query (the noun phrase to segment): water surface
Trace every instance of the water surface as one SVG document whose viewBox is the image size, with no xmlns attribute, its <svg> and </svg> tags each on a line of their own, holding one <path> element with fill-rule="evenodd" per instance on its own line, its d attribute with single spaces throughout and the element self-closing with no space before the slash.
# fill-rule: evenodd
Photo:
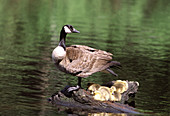
<svg viewBox="0 0 170 116">
<path fill-rule="evenodd" d="M 83 78 L 83 87 L 86 87 L 87 82 L 93 82 L 101 84 L 110 81 L 118 79 L 134 81 L 138 81 L 140 85 L 137 95 L 135 98 L 136 107 L 139 111 L 147 113 L 163 115 L 169 115 L 170 105 L 170 90 L 169 86 L 170 64 L 170 31 L 170 21 L 170 2 L 167 0 L 145 0 L 139 1 L 131 0 L 127 1 L 123 0 L 110 0 L 106 1 L 100 0 L 75 0 L 51 1 L 41 0 L 37 1 L 33 0 L 1 0 L 0 3 L 0 82 L 0 93 L 1 97 L 0 102 L 0 115 L 67 115 L 68 111 L 60 111 L 45 100 L 55 92 L 61 90 L 64 86 L 77 83 L 77 78 L 59 71 L 54 66 L 51 59 L 51 51 L 57 46 L 59 38 L 59 33 L 63 25 L 67 24 L 71 24 L 82 33 L 78 34 L 71 34 L 67 36 L 67 45 L 77 44 L 86 45 L 99 49 L 105 50 L 114 54 L 114 60 L 121 62 L 123 69 L 114 71 L 120 76 L 118 78 L 106 73 L 97 73 L 84 80 Z"/>
</svg>

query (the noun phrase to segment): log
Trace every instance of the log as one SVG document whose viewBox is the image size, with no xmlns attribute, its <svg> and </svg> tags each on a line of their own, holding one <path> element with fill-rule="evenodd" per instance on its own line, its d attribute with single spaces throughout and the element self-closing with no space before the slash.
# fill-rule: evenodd
<svg viewBox="0 0 170 116">
<path fill-rule="evenodd" d="M 68 86 L 67 86 L 62 90 L 53 95 L 49 98 L 49 102 L 58 107 L 59 108 L 63 107 L 62 108 L 62 110 L 66 110 L 70 112 L 77 112 L 81 113 L 85 112 L 92 113 L 102 112 L 113 113 L 126 113 L 141 114 L 141 113 L 137 111 L 134 107 L 132 107 L 124 103 L 128 103 L 128 99 L 131 97 L 135 97 L 135 95 L 137 92 L 139 84 L 138 82 L 131 81 L 127 81 L 129 86 L 128 85 L 128 90 L 123 93 L 122 94 L 122 98 L 120 102 L 103 101 L 99 101 L 95 100 L 89 92 L 84 89 L 79 89 L 76 91 L 75 91 L 68 93 L 67 90 L 70 87 Z M 102 85 L 104 86 L 111 87 L 114 83 L 116 81 L 112 81 L 105 84 Z"/>
</svg>

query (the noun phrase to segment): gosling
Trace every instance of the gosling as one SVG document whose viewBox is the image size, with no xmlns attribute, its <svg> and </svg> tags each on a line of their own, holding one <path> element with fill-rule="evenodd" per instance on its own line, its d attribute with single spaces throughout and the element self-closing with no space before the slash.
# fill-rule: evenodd
<svg viewBox="0 0 170 116">
<path fill-rule="evenodd" d="M 128 83 L 126 81 L 118 80 L 114 83 L 114 85 L 116 88 L 116 92 L 118 93 L 122 93 L 126 91 L 127 91 L 128 87 Z"/>
</svg>

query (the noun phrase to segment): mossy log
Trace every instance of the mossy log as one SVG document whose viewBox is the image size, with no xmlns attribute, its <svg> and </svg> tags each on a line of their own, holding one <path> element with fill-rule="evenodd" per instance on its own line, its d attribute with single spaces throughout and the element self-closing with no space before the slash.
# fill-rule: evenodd
<svg viewBox="0 0 170 116">
<path fill-rule="evenodd" d="M 140 114 L 139 112 L 135 110 L 136 109 L 126 104 L 123 103 L 127 103 L 129 99 L 129 97 L 134 97 L 134 96 L 137 92 L 137 91 L 139 84 L 138 82 L 130 81 L 128 82 L 127 80 L 129 87 L 128 85 L 128 90 L 123 93 L 122 94 L 122 98 L 120 102 L 102 101 L 98 101 L 93 99 L 92 95 L 87 91 L 83 89 L 79 89 L 76 91 L 71 92 L 69 93 L 67 92 L 68 86 L 59 92 L 58 92 L 50 97 L 49 100 L 51 103 L 57 106 L 64 106 L 65 108 L 66 109 L 73 112 L 76 111 L 82 112 L 84 111 L 90 113 L 102 112 L 113 113 L 127 113 Z M 111 87 L 114 83 L 116 81 L 112 81 L 110 82 L 102 85 L 109 87 Z"/>
</svg>

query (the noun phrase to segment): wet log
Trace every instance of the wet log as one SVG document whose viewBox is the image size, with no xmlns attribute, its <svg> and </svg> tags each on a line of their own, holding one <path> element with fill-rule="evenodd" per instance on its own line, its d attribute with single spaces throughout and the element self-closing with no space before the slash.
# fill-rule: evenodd
<svg viewBox="0 0 170 116">
<path fill-rule="evenodd" d="M 50 102 L 58 107 L 59 106 L 64 106 L 64 109 L 66 109 L 73 112 L 77 111 L 82 112 L 84 111 L 90 113 L 102 112 L 113 113 L 127 113 L 140 114 L 135 108 L 130 106 L 127 104 L 126 104 L 130 97 L 134 97 L 137 92 L 139 84 L 138 82 L 130 81 L 128 82 L 127 80 L 129 87 L 128 85 L 128 90 L 123 93 L 122 94 L 122 98 L 120 102 L 103 101 L 99 101 L 95 100 L 89 92 L 83 89 L 79 89 L 76 91 L 75 91 L 68 93 L 67 90 L 70 87 L 68 86 L 67 86 L 62 90 L 53 95 L 49 99 Z M 106 86 L 111 87 L 114 83 L 116 81 L 112 81 L 103 85 Z"/>
</svg>

